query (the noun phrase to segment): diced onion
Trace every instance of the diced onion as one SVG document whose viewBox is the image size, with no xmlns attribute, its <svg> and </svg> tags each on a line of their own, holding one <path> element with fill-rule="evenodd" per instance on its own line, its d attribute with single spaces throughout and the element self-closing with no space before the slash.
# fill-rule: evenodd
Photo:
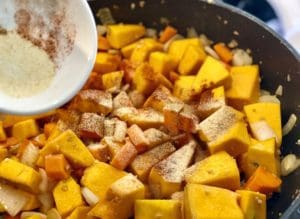
<svg viewBox="0 0 300 219">
<path fill-rule="evenodd" d="M 232 39 L 227 45 L 228 47 L 232 49 L 237 47 L 238 46 L 238 42 L 236 40 Z"/>
<path fill-rule="evenodd" d="M 25 205 L 28 199 L 24 194 L 23 192 L 12 187 L 4 184 L 0 183 L 0 202 L 1 204 L 5 209 L 8 213 L 9 215 L 14 216 L 18 214 L 22 209 Z"/>
<path fill-rule="evenodd" d="M 236 49 L 234 50 L 233 51 L 233 57 L 232 62 L 233 66 L 240 66 L 251 65 L 253 61 L 252 57 L 245 51 L 241 49 Z"/>
<path fill-rule="evenodd" d="M 47 213 L 47 219 L 61 219 L 62 218 L 60 214 L 59 213 L 56 208 L 54 208 L 50 209 Z"/>
<path fill-rule="evenodd" d="M 252 123 L 250 123 L 250 127 L 252 132 L 254 136 L 257 140 L 262 141 L 272 138 L 275 138 L 277 143 L 278 143 L 278 140 L 276 135 L 273 129 L 269 126 L 267 122 L 263 120 L 260 121 Z"/>
<path fill-rule="evenodd" d="M 283 86 L 281 85 L 279 85 L 276 90 L 275 93 L 276 96 L 282 96 L 283 94 Z"/>
<path fill-rule="evenodd" d="M 45 192 L 48 191 L 48 177 L 45 170 L 41 168 L 39 168 L 39 173 L 41 177 L 41 181 L 39 185 L 39 189 L 41 192 Z"/>
<path fill-rule="evenodd" d="M 87 187 L 83 187 L 82 189 L 81 187 L 81 191 L 82 195 L 87 203 L 91 206 L 92 206 L 96 205 L 99 201 L 99 197 L 95 194 L 89 189 Z"/>
<path fill-rule="evenodd" d="M 53 194 L 46 192 L 48 193 L 43 193 L 38 195 L 38 198 L 41 203 L 42 207 L 41 205 L 41 210 L 42 212 L 46 212 L 50 209 L 54 207 L 54 201 L 52 195 Z"/>
<path fill-rule="evenodd" d="M 109 8 L 100 8 L 98 11 L 96 16 L 100 19 L 100 22 L 104 25 L 111 24 L 115 24 L 115 21 L 113 17 Z"/>
<path fill-rule="evenodd" d="M 295 114 L 291 114 L 287 122 L 283 127 L 282 132 L 283 136 L 287 135 L 293 128 L 295 125 L 297 121 L 297 116 Z"/>
<path fill-rule="evenodd" d="M 216 52 L 209 46 L 205 46 L 204 49 L 207 53 L 216 59 L 218 59 L 219 61 L 220 58 Z"/>
<path fill-rule="evenodd" d="M 106 35 L 107 29 L 107 27 L 103 25 L 97 25 L 97 31 L 98 35 L 103 36 L 105 33 Z"/>
<path fill-rule="evenodd" d="M 29 212 L 22 212 L 22 215 L 21 213 L 20 219 L 25 219 L 32 216 L 37 216 L 41 219 L 47 219 L 47 216 L 44 214 L 32 211 L 27 211 Z"/>
<path fill-rule="evenodd" d="M 210 46 L 213 42 L 209 39 L 208 38 L 205 34 L 200 34 L 199 38 L 203 46 Z"/>
<path fill-rule="evenodd" d="M 20 161 L 25 164 L 32 167 L 34 166 L 38 158 L 39 154 L 39 148 L 34 145 L 30 142 L 29 142 L 21 156 Z"/>
<path fill-rule="evenodd" d="M 262 89 L 260 91 L 260 96 L 270 95 L 271 93 L 269 91 Z"/>
<path fill-rule="evenodd" d="M 300 160 L 298 159 L 297 159 L 296 155 L 292 154 L 288 154 L 290 155 L 286 155 L 281 162 L 281 174 L 282 176 L 286 176 L 293 172 L 295 170 L 300 166 Z"/>
<path fill-rule="evenodd" d="M 269 95 L 264 95 L 259 97 L 259 102 L 265 102 L 272 103 L 276 103 L 280 104 L 280 100 L 275 96 Z"/>
<path fill-rule="evenodd" d="M 187 38 L 197 38 L 198 36 L 198 34 L 195 28 L 194 27 L 191 27 L 187 28 Z"/>
<path fill-rule="evenodd" d="M 156 39 L 157 37 L 157 30 L 152 28 L 147 28 L 146 31 L 145 36 L 147 37 Z"/>
</svg>

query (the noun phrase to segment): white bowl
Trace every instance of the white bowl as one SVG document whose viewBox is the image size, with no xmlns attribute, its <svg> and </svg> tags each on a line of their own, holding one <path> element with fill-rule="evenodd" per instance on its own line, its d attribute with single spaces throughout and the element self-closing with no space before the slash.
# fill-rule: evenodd
<svg viewBox="0 0 300 219">
<path fill-rule="evenodd" d="M 82 88 L 89 76 L 95 61 L 97 50 L 97 33 L 94 18 L 89 6 L 86 0 L 69 0 L 67 8 L 68 19 L 75 25 L 76 33 L 73 50 L 71 52 L 61 63 L 51 84 L 46 90 L 33 96 L 24 98 L 16 98 L 6 95 L 2 92 L 0 92 L 0 112 L 2 113 L 30 115 L 49 111 L 55 108 L 57 108 L 69 101 Z M 0 7 L 4 5 L 12 2 L 12 0 L 1 0 Z M 55 2 L 56 0 L 49 0 Z M 1 13 L 1 7 L 0 9 L 0 15 Z"/>
</svg>

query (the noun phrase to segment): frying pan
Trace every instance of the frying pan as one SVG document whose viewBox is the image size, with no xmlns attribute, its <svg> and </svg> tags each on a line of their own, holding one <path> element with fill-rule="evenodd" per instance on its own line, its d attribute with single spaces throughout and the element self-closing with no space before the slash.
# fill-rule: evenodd
<svg viewBox="0 0 300 219">
<path fill-rule="evenodd" d="M 254 58 L 254 62 L 260 65 L 262 81 L 262 88 L 274 92 L 279 85 L 283 86 L 283 95 L 280 99 L 282 108 L 282 124 L 286 122 L 290 114 L 295 113 L 299 118 L 300 110 L 300 95 L 298 95 L 300 83 L 300 58 L 296 51 L 284 40 L 277 35 L 262 22 L 251 15 L 221 2 L 192 0 L 146 0 L 143 8 L 138 5 L 140 1 L 134 0 L 96 0 L 89 2 L 95 16 L 100 8 L 106 7 L 110 8 L 113 16 L 117 22 L 130 23 L 137 23 L 142 22 L 145 26 L 156 28 L 160 30 L 165 26 L 160 23 L 161 17 L 167 18 L 173 26 L 179 29 L 180 33 L 185 35 L 187 27 L 194 27 L 198 33 L 204 33 L 215 42 L 228 42 L 235 38 L 238 42 L 240 47 L 244 49 L 250 48 Z M 297 202 L 297 192 L 300 192 L 300 169 L 297 170 L 283 179 L 282 189 L 280 193 L 274 195 L 268 202 L 268 218 L 300 219 L 300 198 Z M 300 135 L 300 126 L 297 125 L 290 134 L 284 137 L 282 146 L 282 155 L 293 153 L 300 157 L 300 146 L 295 144 Z M 136 6 L 134 10 L 130 9 L 133 2 Z M 291 80 L 288 80 L 288 74 Z M 97 23 L 101 22 L 97 19 Z"/>
</svg>

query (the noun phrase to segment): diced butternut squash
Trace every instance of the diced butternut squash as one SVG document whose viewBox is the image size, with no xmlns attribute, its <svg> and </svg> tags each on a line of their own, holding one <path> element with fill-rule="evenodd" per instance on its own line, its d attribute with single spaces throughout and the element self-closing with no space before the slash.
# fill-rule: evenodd
<svg viewBox="0 0 300 219">
<path fill-rule="evenodd" d="M 277 155 L 275 139 L 273 138 L 272 138 L 267 140 L 258 142 L 251 144 L 248 150 L 248 151 L 242 159 L 245 159 L 241 162 L 243 162 L 242 168 L 247 178 L 249 178 L 255 171 L 258 166 L 262 166 L 272 173 L 280 177 L 279 158 Z"/>
<path fill-rule="evenodd" d="M 88 79 L 83 88 L 84 89 L 103 89 L 102 78 L 102 74 L 94 71 L 92 71 Z"/>
<path fill-rule="evenodd" d="M 182 219 L 181 212 L 181 205 L 180 201 L 176 200 L 137 200 L 135 203 L 135 219 L 152 219 L 156 218 L 171 219 Z"/>
<path fill-rule="evenodd" d="M 115 182 L 117 180 L 126 175 L 126 173 L 111 166 L 111 165 L 101 162 L 96 162 L 91 166 L 85 169 L 84 174 L 81 179 L 81 184 L 86 187 L 88 188 L 98 196 L 100 200 L 104 200 L 106 197 L 106 193 L 111 184 Z"/>
<path fill-rule="evenodd" d="M 22 140 L 32 137 L 33 137 L 39 134 L 39 129 L 37 124 L 35 120 L 31 119 L 16 123 L 12 128 L 12 136 L 16 138 L 21 141 Z"/>
<path fill-rule="evenodd" d="M 231 86 L 227 91 L 226 89 L 226 96 L 228 99 L 228 104 L 238 109 L 243 109 L 243 106 L 249 104 L 257 102 L 259 97 L 260 92 L 259 73 L 259 67 L 256 65 L 253 65 L 249 66 L 236 66 L 232 67 L 230 72 L 231 74 L 232 81 Z"/>
<path fill-rule="evenodd" d="M 149 174 L 152 167 L 160 161 L 167 157 L 169 155 L 176 150 L 172 143 L 167 142 L 161 145 L 157 146 L 146 152 L 137 156 L 133 161 L 130 166 L 133 172 L 133 173 L 137 175 L 139 179 L 145 182 L 147 179 Z"/>
<path fill-rule="evenodd" d="M 59 180 L 66 179 L 69 177 L 68 169 L 69 167 L 67 162 L 62 154 L 58 154 L 56 155 L 47 155 L 45 158 L 45 168 L 47 175 L 51 178 Z"/>
<path fill-rule="evenodd" d="M 170 46 L 168 50 L 168 53 L 172 56 L 173 56 L 177 63 L 178 65 L 183 56 L 185 51 L 189 45 L 193 45 L 198 47 L 202 47 L 200 40 L 197 38 L 192 38 L 188 39 L 182 39 L 173 41 Z"/>
<path fill-rule="evenodd" d="M 84 204 L 81 194 L 80 187 L 72 177 L 71 177 L 66 180 L 63 180 L 58 183 L 55 187 L 53 191 L 53 195 L 58 212 L 62 215 L 65 216 L 71 212 L 77 207 Z"/>
<path fill-rule="evenodd" d="M 99 115 L 95 113 L 83 113 L 81 116 L 80 122 L 78 126 L 79 133 L 80 137 L 93 138 L 99 139 L 100 138 L 104 136 L 104 116 Z"/>
<path fill-rule="evenodd" d="M 166 53 L 160 52 L 152 52 L 150 55 L 149 59 L 149 63 L 152 67 L 155 72 L 162 74 L 166 76 L 168 75 L 170 71 L 174 70 L 176 66 L 176 63 L 172 56 Z"/>
<path fill-rule="evenodd" d="M 185 180 L 189 183 L 195 183 L 216 186 L 232 190 L 237 190 L 240 186 L 240 179 L 239 170 L 237 165 L 235 159 L 225 152 L 220 152 L 210 156 L 203 160 L 195 164 L 195 166 L 187 170 L 185 174 Z"/>
<path fill-rule="evenodd" d="M 198 71 L 201 65 L 204 61 L 206 57 L 206 54 L 202 47 L 191 45 L 189 45 L 186 49 L 180 62 L 178 68 L 178 72 L 183 75 L 194 74 Z"/>
<path fill-rule="evenodd" d="M 232 61 L 233 57 L 233 55 L 229 48 L 228 49 L 224 43 L 218 43 L 213 46 L 215 47 L 213 47 L 216 52 L 223 62 L 228 63 Z"/>
<path fill-rule="evenodd" d="M 144 131 L 144 134 L 149 143 L 148 147 L 149 149 L 161 144 L 162 144 L 170 140 L 170 136 L 167 134 L 166 133 L 154 128 L 151 128 Z"/>
<path fill-rule="evenodd" d="M 102 81 L 104 89 L 108 90 L 113 88 L 118 89 L 120 89 L 122 81 L 124 74 L 124 72 L 122 71 L 115 71 L 117 72 L 113 72 L 105 74 L 102 77 Z"/>
<path fill-rule="evenodd" d="M 6 139 L 6 135 L 5 131 L 3 127 L 3 123 L 4 122 L 0 121 L 0 142 L 3 141 L 7 140 Z"/>
<path fill-rule="evenodd" d="M 126 25 L 122 24 L 117 24 L 119 25 L 108 25 L 107 39 L 108 39 L 110 45 L 114 48 L 119 49 L 137 40 L 145 34 L 145 27 L 141 25 L 134 25 L 130 24 Z"/>
<path fill-rule="evenodd" d="M 90 207 L 84 206 L 78 206 L 80 207 L 76 207 L 72 212 L 66 219 L 91 219 L 93 218 L 87 215 L 88 213 L 91 209 Z M 50 217 L 49 219 L 51 219 Z"/>
<path fill-rule="evenodd" d="M 18 185 L 28 190 L 33 192 L 37 192 L 36 188 L 37 189 L 41 179 L 39 174 L 37 171 L 30 167 L 13 159 L 7 158 L 0 163 L 0 178 L 2 178 Z"/>
<path fill-rule="evenodd" d="M 149 146 L 149 142 L 147 138 L 145 137 L 144 133 L 140 127 L 135 124 L 128 128 L 127 133 L 131 141 L 134 145 L 138 153 L 139 153 L 143 152 L 147 150 Z"/>
<path fill-rule="evenodd" d="M 260 102 L 262 103 L 258 103 L 247 105 L 244 108 L 244 109 L 247 119 L 250 124 L 256 122 L 263 120 L 265 120 L 268 124 L 274 131 L 278 140 L 278 144 L 280 147 L 282 140 L 282 136 L 281 119 L 281 115 L 280 104 L 274 103 L 266 103 Z"/>
<path fill-rule="evenodd" d="M 101 113 L 105 115 L 111 112 L 113 107 L 112 102 L 112 97 L 110 93 L 98 90 L 83 90 L 79 92 L 75 98 L 73 105 L 73 108 L 78 110 L 82 112 L 90 112 Z"/>
<path fill-rule="evenodd" d="M 228 71 L 224 65 L 219 61 L 210 56 L 208 56 L 205 60 L 203 64 L 198 72 L 195 80 L 192 87 L 195 91 L 197 93 L 199 93 L 203 91 L 203 89 L 207 89 L 212 88 L 219 86 L 229 87 L 229 86 L 231 82 L 231 77 Z"/>
<path fill-rule="evenodd" d="M 130 140 L 127 140 L 125 144 L 117 151 L 110 164 L 114 167 L 118 169 L 123 170 L 134 160 L 137 155 L 137 150 Z"/>
<path fill-rule="evenodd" d="M 126 46 L 121 49 L 122 54 L 125 58 L 130 59 L 132 53 L 137 45 L 139 45 L 139 41 L 138 41 L 136 42 L 135 42 Z"/>
<path fill-rule="evenodd" d="M 245 189 L 250 190 L 255 192 L 259 192 L 265 194 L 270 194 L 270 193 L 278 191 L 279 188 L 282 182 L 280 178 L 268 171 L 263 167 L 259 166 L 248 180 L 245 185 Z"/>
<path fill-rule="evenodd" d="M 199 102 L 197 109 L 199 113 L 198 113 L 200 118 L 203 119 L 207 118 L 209 116 L 216 111 L 222 107 L 226 105 L 226 101 L 224 87 L 222 86 L 216 88 L 205 91 L 201 94 Z"/>
<path fill-rule="evenodd" d="M 244 219 L 243 213 L 238 204 L 238 195 L 234 192 L 224 189 L 216 187 L 202 185 L 196 184 L 189 184 L 185 187 L 184 194 L 184 219 L 200 219 L 217 218 L 221 218 L 225 217 L 229 219 Z"/>
<path fill-rule="evenodd" d="M 151 38 L 146 38 L 148 39 L 144 39 L 140 40 L 134 49 L 130 57 L 130 60 L 131 62 L 139 64 L 144 62 L 148 60 L 151 53 L 157 51 L 162 51 L 163 49 L 163 45 L 155 40 Z"/>
<path fill-rule="evenodd" d="M 107 53 L 101 52 L 97 54 L 95 63 L 93 71 L 100 73 L 100 74 L 112 72 L 117 70 L 118 66 L 120 65 L 121 59 L 118 55 L 108 54 L 110 53 Z"/>
<path fill-rule="evenodd" d="M 196 78 L 196 76 L 180 76 L 175 82 L 173 92 L 174 96 L 175 96 L 184 101 L 188 101 L 192 99 L 193 94 L 195 93 L 192 87 Z"/>
<path fill-rule="evenodd" d="M 108 50 L 111 48 L 108 41 L 106 37 L 100 36 L 98 36 L 98 49 L 101 50 L 107 51 Z"/>
<path fill-rule="evenodd" d="M 252 218 L 259 219 L 266 219 L 266 195 L 256 192 L 249 191 L 245 190 L 237 190 L 236 192 L 240 195 L 240 199 L 239 203 L 242 210 L 246 219 L 254 219 Z"/>
<path fill-rule="evenodd" d="M 8 150 L 6 148 L 2 147 L 0 147 L 0 162 L 6 158 L 8 154 Z"/>
<path fill-rule="evenodd" d="M 161 34 L 159 40 L 161 43 L 165 43 L 169 40 L 174 36 L 177 34 L 177 30 L 173 27 L 168 25 Z"/>
<path fill-rule="evenodd" d="M 182 183 L 184 176 L 184 170 L 188 167 L 192 160 L 197 145 L 195 141 L 192 141 L 186 145 L 182 147 L 165 159 L 155 165 L 151 170 L 149 177 L 149 185 L 152 192 L 155 198 L 169 198 L 175 192 L 180 191 L 182 187 Z"/>
</svg>

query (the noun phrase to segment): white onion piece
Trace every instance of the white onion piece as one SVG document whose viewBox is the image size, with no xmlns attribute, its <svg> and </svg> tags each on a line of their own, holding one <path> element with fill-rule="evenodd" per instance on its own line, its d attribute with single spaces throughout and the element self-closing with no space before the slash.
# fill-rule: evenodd
<svg viewBox="0 0 300 219">
<path fill-rule="evenodd" d="M 39 190 L 44 193 L 44 192 L 48 191 L 48 177 L 45 170 L 41 168 L 39 168 L 39 173 L 41 177 L 41 181 L 39 185 Z"/>
<path fill-rule="evenodd" d="M 152 28 L 147 28 L 146 31 L 145 36 L 151 38 L 157 39 L 157 30 Z"/>
<path fill-rule="evenodd" d="M 281 85 L 279 85 L 276 90 L 275 93 L 276 96 L 282 96 L 283 94 L 283 86 Z"/>
<path fill-rule="evenodd" d="M 261 89 L 260 92 L 260 96 L 271 95 L 271 92 L 267 91 L 268 90 Z"/>
<path fill-rule="evenodd" d="M 107 27 L 103 25 L 97 25 L 97 32 L 99 36 L 104 36 L 102 35 L 106 34 L 107 30 Z"/>
<path fill-rule="evenodd" d="M 295 170 L 300 166 L 300 160 L 293 154 L 288 154 L 290 155 L 286 155 L 281 162 L 281 174 L 282 176 L 286 176 L 293 172 Z"/>
<path fill-rule="evenodd" d="M 297 121 L 297 116 L 295 114 L 291 114 L 287 122 L 283 127 L 282 132 L 283 136 L 287 135 L 294 127 Z"/>
<path fill-rule="evenodd" d="M 233 53 L 233 57 L 232 62 L 233 66 L 240 66 L 251 65 L 253 61 L 252 57 L 245 51 L 241 49 L 236 49 L 232 51 Z"/>
<path fill-rule="evenodd" d="M 199 38 L 203 46 L 210 46 L 213 42 L 209 39 L 208 38 L 206 35 L 202 34 L 200 34 Z"/>
<path fill-rule="evenodd" d="M 32 216 L 37 216 L 41 219 L 47 219 L 47 216 L 44 214 L 32 211 L 27 211 L 29 212 L 22 212 L 22 215 L 21 213 L 20 219 L 25 219 Z"/>
<path fill-rule="evenodd" d="M 276 103 L 280 104 L 280 100 L 275 96 L 269 95 L 264 95 L 259 97 L 259 102 Z"/>
<path fill-rule="evenodd" d="M 54 208 L 50 209 L 47 213 L 47 219 L 62 219 L 61 215 L 59 213 L 56 208 Z"/>
<path fill-rule="evenodd" d="M 92 206 L 96 205 L 99 201 L 99 197 L 95 194 L 89 189 L 87 187 L 83 187 L 82 189 L 81 187 L 81 191 L 82 195 L 87 203 L 91 206 Z"/>
<path fill-rule="evenodd" d="M 191 27 L 187 28 L 187 38 L 197 38 L 198 36 L 198 34 L 195 28 L 194 27 Z"/>
<path fill-rule="evenodd" d="M 42 212 L 46 212 L 52 208 L 54 207 L 54 202 L 53 197 L 51 193 L 41 193 L 43 194 L 39 194 L 38 197 L 39 201 L 40 201 L 42 206 L 41 207 Z"/>
<path fill-rule="evenodd" d="M 30 142 L 29 142 L 26 147 L 22 154 L 21 158 L 20 159 L 21 162 L 29 166 L 34 167 L 35 164 L 38 158 L 39 154 L 39 148 L 34 145 Z"/>
<path fill-rule="evenodd" d="M 25 205 L 28 199 L 24 194 L 23 192 L 12 187 L 4 184 L 0 183 L 0 202 L 1 204 L 5 209 L 8 213 L 9 215 L 14 216 L 18 214 L 22 209 Z"/>
<path fill-rule="evenodd" d="M 257 122 L 251 123 L 250 122 L 250 127 L 252 132 L 254 136 L 257 140 L 262 141 L 272 138 L 275 138 L 277 143 L 278 143 L 278 140 L 276 135 L 274 131 L 268 124 L 265 120 L 262 120 Z"/>
<path fill-rule="evenodd" d="M 204 49 L 207 53 L 216 59 L 220 60 L 220 58 L 216 52 L 209 46 L 205 46 Z"/>
</svg>

